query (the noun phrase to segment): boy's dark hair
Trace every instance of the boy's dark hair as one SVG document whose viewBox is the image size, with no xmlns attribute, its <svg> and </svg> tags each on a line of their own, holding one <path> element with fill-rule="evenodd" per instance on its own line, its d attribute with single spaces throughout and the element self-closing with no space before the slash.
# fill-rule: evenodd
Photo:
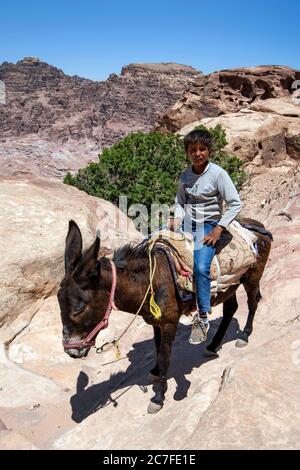
<svg viewBox="0 0 300 470">
<path fill-rule="evenodd" d="M 208 131 L 204 129 L 196 129 L 188 133 L 184 138 L 184 143 L 185 151 L 187 152 L 190 145 L 198 144 L 202 144 L 208 147 L 209 151 L 211 151 L 213 146 L 213 138 L 209 131 Z"/>
</svg>

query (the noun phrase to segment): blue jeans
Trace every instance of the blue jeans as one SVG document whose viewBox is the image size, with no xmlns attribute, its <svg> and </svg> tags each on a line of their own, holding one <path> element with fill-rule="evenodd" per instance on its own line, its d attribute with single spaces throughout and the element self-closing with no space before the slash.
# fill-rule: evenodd
<svg viewBox="0 0 300 470">
<path fill-rule="evenodd" d="M 215 248 L 210 245 L 203 244 L 203 237 L 210 233 L 217 224 L 217 222 L 211 221 L 209 222 L 204 222 L 196 232 L 193 231 L 194 241 L 195 239 L 194 252 L 194 274 L 196 289 L 196 295 L 198 308 L 199 312 L 210 312 L 211 308 L 210 301 L 211 294 L 210 293 L 211 282 L 210 273 L 210 269 L 213 257 L 215 254 Z"/>
</svg>

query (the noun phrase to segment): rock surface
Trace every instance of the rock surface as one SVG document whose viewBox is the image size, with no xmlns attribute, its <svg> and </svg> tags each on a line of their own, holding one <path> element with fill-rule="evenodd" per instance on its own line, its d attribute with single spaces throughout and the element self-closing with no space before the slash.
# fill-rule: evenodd
<svg viewBox="0 0 300 470">
<path fill-rule="evenodd" d="M 80 227 L 86 244 L 91 243 L 95 238 L 96 228 L 101 229 L 101 249 L 104 254 L 111 253 L 113 249 L 130 240 L 137 241 L 140 237 L 133 224 L 117 207 L 101 199 L 92 197 L 81 191 L 56 181 L 25 179 L 17 178 L 13 179 L 1 179 L 0 184 L 0 221 L 1 255 L 3 266 L 0 275 L 0 288 L 1 308 L 0 325 L 7 325 L 0 330 L 0 336 L 3 340 L 14 336 L 15 328 L 25 327 L 32 317 L 40 307 L 41 302 L 55 291 L 63 276 L 64 266 L 63 255 L 69 219 L 74 219 Z"/>
<path fill-rule="evenodd" d="M 99 157 L 100 147 L 95 142 L 86 140 L 62 142 L 58 140 L 51 140 L 46 138 L 42 138 L 35 134 L 18 137 L 8 137 L 5 139 L 0 139 L 0 153 L 1 165 L 0 176 L 12 177 L 16 176 L 40 178 L 38 177 L 54 178 L 62 181 L 68 170 L 74 172 L 92 162 L 98 161 Z"/>
<path fill-rule="evenodd" d="M 282 336 L 265 343 L 253 354 L 243 358 L 236 364 L 227 369 L 227 376 L 216 401 L 201 418 L 195 429 L 193 434 L 185 443 L 184 449 L 198 449 L 201 442 L 201 449 L 256 449 L 261 450 L 274 449 L 298 449 L 300 440 L 300 432 L 299 403 L 298 392 L 300 384 L 300 377 L 299 364 L 292 360 L 293 354 L 293 345 L 298 345 L 299 350 L 299 327 L 282 332 Z M 204 443 L 200 437 L 203 432 L 205 436 Z M 280 368 L 277 362 L 280 357 Z"/>
<path fill-rule="evenodd" d="M 199 78 L 184 92 L 182 97 L 168 110 L 160 116 L 154 127 L 158 130 L 173 132 L 177 131 L 186 125 L 194 121 L 198 121 L 207 117 L 214 117 L 228 113 L 232 113 L 236 112 L 252 103 L 260 102 L 271 98 L 278 98 L 290 95 L 294 90 L 293 86 L 300 77 L 300 71 L 280 66 L 273 66 L 263 66 L 219 71 Z"/>
<path fill-rule="evenodd" d="M 189 83 L 202 74 L 191 67 L 172 63 L 154 64 L 130 64 L 122 69 L 120 75 L 112 74 L 104 81 L 94 81 L 78 77 L 65 75 L 62 71 L 35 58 L 25 58 L 15 64 L 5 62 L 0 67 L 0 80 L 5 83 L 6 103 L 0 105 L 0 159 L 4 161 L 0 171 L 0 175 L 11 175 L 28 173 L 33 169 L 33 173 L 39 176 L 59 177 L 69 169 L 74 170 L 86 165 L 87 161 L 92 160 L 96 161 L 102 148 L 116 142 L 128 133 L 139 130 L 146 131 L 150 130 L 158 116 L 178 99 Z M 30 161 L 29 157 L 34 152 L 34 158 Z"/>
<path fill-rule="evenodd" d="M 298 289 L 300 278 L 299 262 L 295 254 L 299 252 L 300 208 L 299 204 L 300 176 L 299 167 L 290 169 L 288 174 L 283 173 L 266 188 L 271 199 L 261 206 L 260 195 L 254 199 L 257 189 L 261 184 L 260 175 L 254 175 L 251 184 L 252 191 L 242 195 L 246 207 L 273 232 L 274 239 L 271 254 L 261 285 L 263 298 L 259 305 L 254 324 L 254 330 L 248 346 L 242 349 L 235 348 L 235 340 L 246 319 L 247 305 L 243 289 L 238 294 L 239 309 L 226 335 L 223 346 L 216 360 L 203 357 L 203 345 L 193 346 L 188 344 L 189 326 L 180 323 L 172 355 L 166 403 L 158 415 L 147 415 L 146 408 L 153 393 L 147 375 L 154 362 L 154 347 L 151 328 L 138 318 L 120 342 L 121 359 L 116 361 L 115 348 L 98 356 L 93 349 L 85 360 L 71 360 L 62 350 L 59 313 L 55 295 L 43 300 L 29 324 L 7 345 L 7 356 L 0 364 L 1 391 L 0 396 L 0 416 L 7 429 L 24 438 L 30 445 L 40 449 L 148 449 L 258 448 L 262 449 L 298 448 L 300 443 L 299 428 L 300 405 L 298 397 L 300 374 L 300 334 Z M 97 339 L 98 346 L 118 336 L 133 317 L 125 312 L 113 312 L 110 325 Z M 49 383 L 47 398 L 42 394 L 37 398 L 32 391 L 28 397 L 22 389 L 35 382 L 39 376 L 41 391 Z M 210 335 L 214 335 L 221 316 L 221 307 L 217 306 L 212 313 Z M 10 379 L 14 384 L 14 399 L 10 404 L 6 388 L 8 366 L 10 370 Z M 292 220 L 278 213 L 284 210 L 291 214 Z"/>
<path fill-rule="evenodd" d="M 259 103 L 243 109 L 235 113 L 228 113 L 219 117 L 202 119 L 201 121 L 192 122 L 180 129 L 179 134 L 183 136 L 195 128 L 196 125 L 203 124 L 209 128 L 220 125 L 225 129 L 228 142 L 227 148 L 228 152 L 237 156 L 245 162 L 245 168 L 247 172 L 251 174 L 264 172 L 268 169 L 284 165 L 289 166 L 294 166 L 300 160 L 300 104 L 294 104 L 290 100 L 274 99 L 269 99 L 262 103 Z"/>
<path fill-rule="evenodd" d="M 22 436 L 16 433 L 9 431 L 4 431 L 0 432 L 0 449 L 3 450 L 37 450 L 37 448 L 30 442 Z"/>
</svg>

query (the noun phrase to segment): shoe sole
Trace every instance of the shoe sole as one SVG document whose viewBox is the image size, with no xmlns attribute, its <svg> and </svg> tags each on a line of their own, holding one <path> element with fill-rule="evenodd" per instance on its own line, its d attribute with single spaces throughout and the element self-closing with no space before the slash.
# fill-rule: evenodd
<svg viewBox="0 0 300 470">
<path fill-rule="evenodd" d="M 195 341 L 193 341 L 190 337 L 189 342 L 189 344 L 196 345 L 198 345 L 206 341 L 207 340 L 207 336 L 206 339 L 204 336 L 203 339 L 202 339 Z"/>
</svg>

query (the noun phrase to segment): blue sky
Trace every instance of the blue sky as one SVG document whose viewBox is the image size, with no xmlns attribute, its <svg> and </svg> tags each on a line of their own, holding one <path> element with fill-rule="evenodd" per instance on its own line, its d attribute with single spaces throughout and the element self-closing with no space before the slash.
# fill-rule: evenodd
<svg viewBox="0 0 300 470">
<path fill-rule="evenodd" d="M 299 26 L 300 4 L 298 0 L 275 1 L 265 0 L 206 0 L 139 1 L 85 0 L 19 1 L 10 0 L 0 3 L 0 64 L 4 61 L 15 62 L 26 56 L 36 56 L 43 60 L 62 69 L 65 73 L 100 80 L 106 79 L 110 73 L 120 73 L 121 67 L 130 63 L 175 62 L 192 66 L 206 73 L 226 68 L 267 64 L 286 65 L 300 69 L 300 30 Z"/>
</svg>

